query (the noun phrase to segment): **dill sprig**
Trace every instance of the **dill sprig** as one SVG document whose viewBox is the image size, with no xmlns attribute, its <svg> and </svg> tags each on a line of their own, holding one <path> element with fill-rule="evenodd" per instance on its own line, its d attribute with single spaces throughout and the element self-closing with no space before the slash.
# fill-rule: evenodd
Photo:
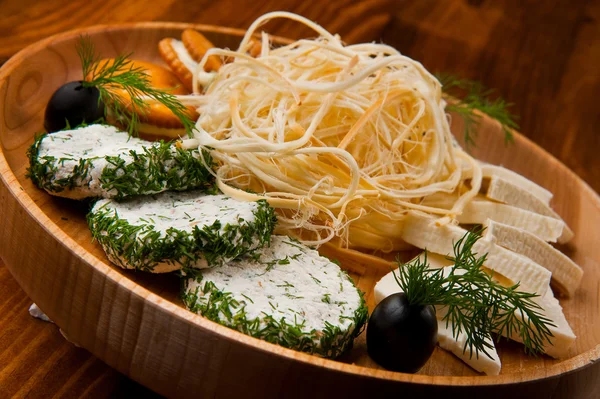
<svg viewBox="0 0 600 399">
<path fill-rule="evenodd" d="M 481 352 L 492 358 L 487 349 L 494 349 L 488 340 L 492 332 L 501 335 L 510 336 L 519 335 L 523 341 L 526 353 L 542 353 L 546 342 L 551 343 L 550 339 L 553 335 L 549 328 L 553 323 L 541 313 L 542 308 L 533 300 L 540 295 L 518 291 L 519 283 L 506 288 L 493 280 L 493 275 L 486 273 L 482 268 L 488 255 L 479 256 L 471 250 L 480 237 L 480 231 L 471 231 L 454 244 L 454 256 L 450 258 L 454 263 L 449 273 L 444 274 L 443 269 L 430 269 L 426 253 L 403 265 L 399 265 L 398 272 L 394 274 L 397 282 L 406 295 L 408 302 L 412 305 L 428 305 L 437 306 L 437 311 L 445 312 L 442 321 L 451 326 L 455 339 L 461 332 L 467 336 L 463 352 L 469 350 L 471 355 Z"/>
<path fill-rule="evenodd" d="M 195 127 L 194 123 L 189 117 L 188 109 L 172 94 L 165 90 L 152 87 L 150 77 L 142 67 L 135 66 L 130 58 L 133 53 L 117 56 L 113 62 L 101 62 L 100 57 L 96 52 L 94 44 L 88 36 L 81 36 L 75 48 L 81 60 L 83 76 L 82 87 L 96 87 L 99 92 L 99 100 L 104 104 L 107 114 L 113 115 L 117 122 L 127 125 L 129 134 L 133 136 L 137 133 L 141 115 L 146 115 L 151 107 L 149 102 L 156 101 L 167 107 L 182 123 L 189 136 Z M 123 96 L 117 93 L 123 89 L 127 95 Z"/>
<path fill-rule="evenodd" d="M 509 143 L 515 141 L 512 130 L 516 130 L 520 127 L 517 122 L 518 117 L 508 110 L 514 104 L 506 102 L 503 98 L 491 98 L 495 90 L 486 88 L 479 82 L 466 79 L 462 79 L 449 74 L 437 74 L 436 76 L 442 85 L 442 88 L 447 97 L 448 103 L 446 107 L 446 111 L 451 112 L 455 112 L 463 118 L 464 124 L 464 140 L 466 147 L 475 146 L 475 142 L 477 134 L 476 129 L 480 122 L 481 116 L 478 112 L 487 115 L 500 123 L 504 133 L 505 143 Z"/>
</svg>

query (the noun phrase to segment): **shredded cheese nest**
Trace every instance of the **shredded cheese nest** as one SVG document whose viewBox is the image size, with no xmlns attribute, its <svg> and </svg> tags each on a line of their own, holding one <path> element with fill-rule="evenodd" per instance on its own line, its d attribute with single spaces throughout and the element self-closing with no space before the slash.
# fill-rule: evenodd
<svg viewBox="0 0 600 399">
<path fill-rule="evenodd" d="M 198 66 L 194 79 L 195 91 L 205 93 L 194 97 L 200 115 L 194 139 L 184 141 L 184 145 L 210 149 L 218 166 L 215 172 L 219 188 L 226 194 L 241 200 L 265 199 L 279 211 L 280 228 L 301 236 L 306 243 L 317 245 L 333 240 L 342 246 L 391 251 L 404 246 L 397 236 L 407 210 L 418 210 L 451 221 L 480 190 L 481 172 L 477 162 L 457 145 L 450 131 L 440 84 L 422 65 L 386 45 L 373 43 L 346 45 L 339 38 L 306 18 L 285 12 L 275 12 L 260 17 L 249 28 L 236 51 L 216 48 L 209 50 Z M 303 39 L 284 46 L 271 46 L 268 34 L 262 33 L 262 49 L 259 57 L 254 58 L 245 53 L 261 24 L 275 18 L 286 18 L 300 22 L 313 29 L 319 36 L 314 39 Z M 437 193 L 459 193 L 451 210 L 422 205 L 423 198 Z M 233 60 L 208 79 L 202 68 L 211 54 Z"/>
</svg>

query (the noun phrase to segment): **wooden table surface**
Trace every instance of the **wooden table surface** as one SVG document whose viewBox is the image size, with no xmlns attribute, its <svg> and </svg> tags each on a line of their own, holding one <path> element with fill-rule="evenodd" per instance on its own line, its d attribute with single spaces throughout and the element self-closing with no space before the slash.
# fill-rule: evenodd
<svg viewBox="0 0 600 399">
<path fill-rule="evenodd" d="M 263 1 L 208 0 L 182 1 L 61 0 L 42 2 L 34 0 L 0 0 L 0 64 L 27 45 L 58 32 L 88 25 L 144 21 L 176 21 L 213 24 L 245 28 L 260 14 L 278 9 L 299 13 L 316 21 L 329 30 L 341 34 L 346 42 L 383 41 L 398 48 L 402 53 L 420 61 L 431 71 L 442 71 L 481 81 L 514 105 L 513 111 L 520 116 L 521 131 L 572 169 L 596 190 L 600 192 L 600 67 L 600 1 L 586 0 L 573 1 L 471 0 L 385 0 L 363 1 L 340 0 L 318 1 L 293 0 Z M 0 261 L 0 397 L 91 397 L 150 396 L 154 394 L 113 370 L 84 350 L 74 347 L 61 336 L 56 326 L 31 318 L 27 310 L 31 302 Z M 267 29 L 274 34 L 295 38 L 310 33 L 294 23 L 275 21 Z"/>
</svg>

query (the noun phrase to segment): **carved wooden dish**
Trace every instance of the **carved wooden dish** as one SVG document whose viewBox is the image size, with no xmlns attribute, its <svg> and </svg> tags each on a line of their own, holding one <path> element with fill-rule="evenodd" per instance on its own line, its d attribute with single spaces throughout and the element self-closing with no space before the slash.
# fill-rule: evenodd
<svg viewBox="0 0 600 399">
<path fill-rule="evenodd" d="M 118 269 L 109 264 L 99 246 L 92 243 L 85 219 L 86 206 L 69 200 L 55 198 L 36 188 L 25 176 L 28 163 L 26 152 L 36 133 L 42 130 L 44 108 L 53 91 L 65 82 L 81 79 L 81 68 L 74 48 L 78 36 L 84 32 L 90 35 L 104 58 L 135 51 L 135 58 L 160 62 L 156 44 L 164 37 L 179 37 L 182 30 L 192 25 L 171 23 L 146 23 L 134 25 L 104 26 L 58 35 L 32 45 L 8 61 L 0 70 L 0 171 L 3 183 L 0 188 L 0 254 L 13 275 L 25 291 L 72 340 L 123 373 L 164 395 L 279 397 L 283 395 L 352 397 L 391 394 L 450 397 L 480 395 L 491 397 L 526 396 L 584 397 L 599 389 L 600 325 L 600 199 L 588 186 L 562 164 L 519 134 L 513 146 L 505 147 L 501 129 L 495 122 L 483 119 L 474 156 L 492 163 L 505 165 L 544 186 L 555 194 L 552 205 L 574 230 L 576 239 L 564 250 L 586 271 L 582 285 L 574 298 L 560 301 L 578 339 L 568 359 L 556 360 L 543 356 L 537 358 L 525 356 L 519 344 L 503 342 L 498 346 L 503 366 L 501 376 L 489 377 L 479 375 L 452 355 L 439 348 L 418 375 L 389 372 L 378 367 L 367 357 L 364 336 L 358 339 L 353 350 L 336 361 L 326 360 L 279 347 L 247 336 L 216 324 L 185 310 L 178 298 L 179 280 L 173 275 L 154 275 Z M 236 47 L 242 34 L 239 30 L 197 25 L 217 46 Z M 359 286 L 365 291 L 372 309 L 372 288 L 382 272 L 369 272 L 365 265 L 346 263 Z"/>
</svg>

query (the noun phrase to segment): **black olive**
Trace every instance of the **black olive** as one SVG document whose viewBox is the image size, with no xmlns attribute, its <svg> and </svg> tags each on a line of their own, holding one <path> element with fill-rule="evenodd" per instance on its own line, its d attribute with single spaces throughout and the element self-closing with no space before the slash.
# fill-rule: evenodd
<svg viewBox="0 0 600 399">
<path fill-rule="evenodd" d="M 64 129 L 67 125 L 71 127 L 76 127 L 84 122 L 88 123 L 92 123 L 99 120 L 104 117 L 104 105 L 99 100 L 99 90 L 95 87 L 83 87 L 81 81 L 74 81 L 65 84 L 55 91 L 50 100 L 46 108 L 44 126 L 47 132 L 53 132 Z"/>
<path fill-rule="evenodd" d="M 397 293 L 387 297 L 377 305 L 370 318 L 367 327 L 367 347 L 370 357 L 380 365 L 390 370 L 409 373 L 415 373 L 425 364 L 431 355 L 437 342 L 437 322 L 434 308 L 432 306 L 410 305 L 404 293 Z"/>
</svg>

